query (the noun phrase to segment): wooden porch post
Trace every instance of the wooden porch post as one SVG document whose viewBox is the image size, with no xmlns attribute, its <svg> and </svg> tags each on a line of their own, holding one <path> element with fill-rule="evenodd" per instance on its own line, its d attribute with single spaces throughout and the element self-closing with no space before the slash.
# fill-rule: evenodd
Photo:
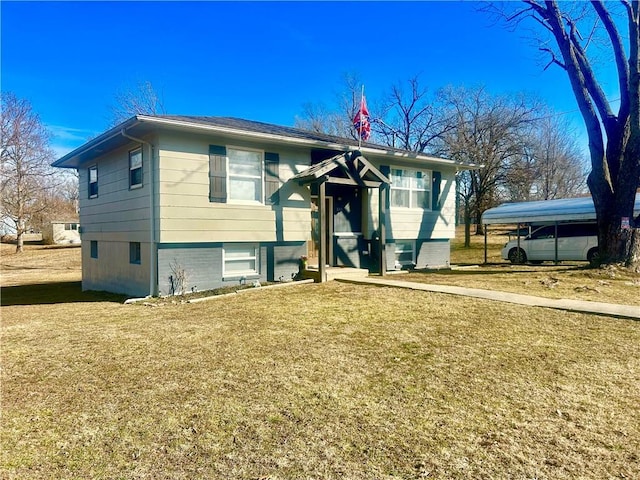
<svg viewBox="0 0 640 480">
<path fill-rule="evenodd" d="M 387 191 L 388 186 L 386 184 L 382 184 L 379 189 L 379 244 L 380 245 L 379 254 L 380 275 L 384 276 L 386 272 L 386 253 L 385 249 L 386 237 L 386 217 L 387 211 L 386 207 Z"/>
<path fill-rule="evenodd" d="M 327 214 L 325 205 L 326 201 L 326 183 L 324 179 L 319 184 L 318 210 L 319 232 L 319 241 L 318 264 L 319 282 L 326 282 L 326 269 L 327 245 L 326 216 Z"/>
</svg>

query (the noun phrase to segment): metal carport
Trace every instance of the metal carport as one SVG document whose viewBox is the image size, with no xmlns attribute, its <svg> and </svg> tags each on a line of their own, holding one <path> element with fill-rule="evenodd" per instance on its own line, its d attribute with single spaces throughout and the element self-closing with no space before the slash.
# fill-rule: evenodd
<svg viewBox="0 0 640 480">
<path fill-rule="evenodd" d="M 517 224 L 517 232 L 518 246 L 520 239 L 520 225 L 556 225 L 556 247 L 555 260 L 557 264 L 557 225 L 561 223 L 582 222 L 596 222 L 596 214 L 592 197 L 586 197 L 502 204 L 497 207 L 486 210 L 482 215 L 481 220 L 484 227 L 484 262 L 487 263 L 487 226 L 501 224 L 506 225 Z M 634 216 L 640 215 L 640 192 L 635 198 Z"/>
</svg>

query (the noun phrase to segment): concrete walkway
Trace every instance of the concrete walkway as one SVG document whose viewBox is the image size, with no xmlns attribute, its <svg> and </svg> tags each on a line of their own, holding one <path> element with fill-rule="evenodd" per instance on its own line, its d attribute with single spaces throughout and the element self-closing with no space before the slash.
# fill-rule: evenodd
<svg viewBox="0 0 640 480">
<path fill-rule="evenodd" d="M 417 290 L 451 294 L 524 305 L 550 308 L 585 313 L 605 315 L 640 320 L 640 306 L 622 305 L 588 301 L 564 299 L 555 299 L 497 291 L 444 285 L 427 284 L 382 278 L 369 277 L 358 279 L 336 276 L 334 280 L 349 283 L 384 286 Z"/>
</svg>

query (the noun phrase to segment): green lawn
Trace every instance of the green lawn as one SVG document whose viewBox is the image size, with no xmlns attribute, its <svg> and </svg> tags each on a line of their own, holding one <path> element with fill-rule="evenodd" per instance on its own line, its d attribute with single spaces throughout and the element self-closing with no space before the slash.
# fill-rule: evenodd
<svg viewBox="0 0 640 480">
<path fill-rule="evenodd" d="M 21 302 L 2 307 L 2 415 L 0 479 L 116 478 L 129 479 L 316 479 L 471 479 L 571 479 L 640 478 L 640 359 L 640 323 L 630 321 L 411 291 L 331 283 L 259 291 L 196 304 L 123 305 L 103 296 L 78 293 L 71 303 L 46 295 L 47 301 Z"/>
</svg>

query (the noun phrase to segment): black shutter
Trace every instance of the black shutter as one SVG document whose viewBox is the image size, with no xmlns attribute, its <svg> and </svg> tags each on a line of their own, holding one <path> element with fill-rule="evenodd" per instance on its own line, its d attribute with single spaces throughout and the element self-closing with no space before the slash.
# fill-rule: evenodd
<svg viewBox="0 0 640 480">
<path fill-rule="evenodd" d="M 385 165 L 381 165 L 380 168 L 380 172 L 386 177 L 390 180 L 390 167 Z M 388 210 L 390 207 L 391 185 L 387 188 L 386 203 L 385 208 Z"/>
<path fill-rule="evenodd" d="M 440 202 L 442 176 L 441 172 L 435 171 L 432 174 L 433 178 L 432 193 L 432 210 L 437 211 L 441 210 L 442 206 Z"/>
<path fill-rule="evenodd" d="M 279 204 L 279 190 L 280 186 L 279 169 L 279 154 L 275 153 L 265 152 L 265 204 L 270 205 Z"/>
<path fill-rule="evenodd" d="M 227 198 L 226 183 L 226 148 L 223 146 L 210 145 L 209 150 L 209 180 L 210 184 L 209 195 L 210 202 L 226 203 Z"/>
</svg>

